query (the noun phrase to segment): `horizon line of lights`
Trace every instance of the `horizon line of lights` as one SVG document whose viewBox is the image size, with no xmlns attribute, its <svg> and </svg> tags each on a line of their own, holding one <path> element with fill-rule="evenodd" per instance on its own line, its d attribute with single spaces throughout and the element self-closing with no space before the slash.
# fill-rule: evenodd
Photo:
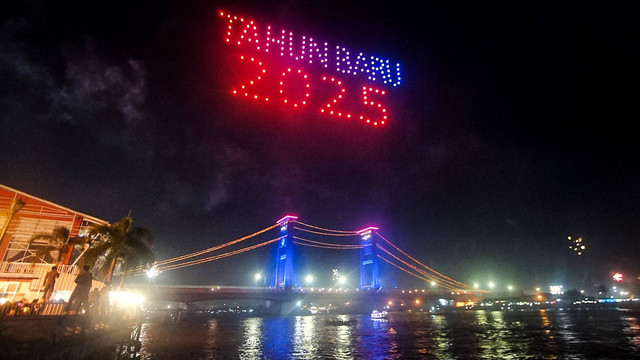
<svg viewBox="0 0 640 360">
<path fill-rule="evenodd" d="M 264 41 L 260 36 L 259 27 L 255 21 L 236 16 L 220 11 L 220 16 L 227 18 L 228 27 L 225 36 L 225 41 L 230 44 L 234 35 L 233 43 L 239 46 L 246 42 L 255 46 L 256 50 L 268 53 L 273 50 L 282 57 L 288 57 L 294 60 L 311 64 L 319 64 L 322 68 L 329 69 L 333 59 L 335 66 L 332 70 L 340 74 L 348 74 L 354 76 L 366 76 L 368 80 L 375 82 L 381 81 L 394 87 L 400 86 L 402 78 L 399 63 L 392 64 L 389 60 L 374 56 L 367 56 L 361 52 L 357 54 L 354 59 L 348 48 L 336 45 L 334 53 L 331 57 L 329 49 L 333 47 L 327 42 L 317 42 L 312 38 L 301 34 L 298 45 L 294 48 L 294 32 L 282 29 L 278 35 L 272 33 L 272 28 L 269 24 L 264 29 Z"/>
</svg>

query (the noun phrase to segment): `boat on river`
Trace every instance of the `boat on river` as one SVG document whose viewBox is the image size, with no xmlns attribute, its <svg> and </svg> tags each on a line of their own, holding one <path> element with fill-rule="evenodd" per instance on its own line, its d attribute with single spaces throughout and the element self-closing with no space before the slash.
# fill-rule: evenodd
<svg viewBox="0 0 640 360">
<path fill-rule="evenodd" d="M 387 311 L 382 311 L 374 310 L 371 314 L 371 319 L 374 320 L 386 320 L 388 319 L 388 315 Z"/>
<path fill-rule="evenodd" d="M 324 322 L 328 325 L 340 326 L 343 325 L 351 325 L 356 323 L 358 322 L 354 319 L 350 320 L 351 319 L 343 319 L 335 318 L 333 319 L 328 319 Z"/>
</svg>

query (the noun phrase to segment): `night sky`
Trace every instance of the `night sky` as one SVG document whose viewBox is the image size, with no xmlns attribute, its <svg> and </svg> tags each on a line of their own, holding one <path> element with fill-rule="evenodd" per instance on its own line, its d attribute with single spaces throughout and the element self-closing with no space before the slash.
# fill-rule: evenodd
<svg viewBox="0 0 640 360">
<path fill-rule="evenodd" d="M 188 1 L 17 1 L 0 5 L 0 183 L 114 223 L 131 212 L 135 224 L 153 230 L 158 260 L 213 246 L 267 227 L 289 212 L 308 224 L 350 231 L 377 224 L 382 235 L 428 265 L 463 282 L 513 284 L 519 288 L 564 284 L 566 288 L 609 284 L 612 272 L 622 271 L 629 280 L 640 276 L 640 202 L 636 118 L 637 87 L 633 74 L 639 61 L 632 53 L 638 42 L 631 10 L 619 5 L 588 6 L 586 2 L 428 2 L 420 5 L 339 1 L 225 2 Z M 404 82 L 387 94 L 392 118 L 383 129 L 307 113 L 252 106 L 229 92 L 242 76 L 231 60 L 233 48 L 225 44 L 220 9 L 351 49 L 400 62 Z M 269 248 L 159 276 L 160 283 L 250 285 L 254 272 L 270 270 Z M 357 254 L 304 251 L 305 269 L 328 281 L 330 268 L 339 267 L 347 274 L 356 267 Z M 386 268 L 386 286 L 420 286 L 421 281 Z M 569 251 L 567 236 L 582 237 L 589 248 L 582 258 Z"/>
</svg>

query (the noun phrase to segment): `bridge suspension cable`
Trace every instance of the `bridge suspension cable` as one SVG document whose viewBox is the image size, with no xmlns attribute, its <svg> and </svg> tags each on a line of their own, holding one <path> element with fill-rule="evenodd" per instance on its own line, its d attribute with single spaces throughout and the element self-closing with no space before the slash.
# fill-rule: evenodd
<svg viewBox="0 0 640 360">
<path fill-rule="evenodd" d="M 401 259 L 380 245 L 378 243 L 377 248 L 380 249 L 395 259 L 408 267 L 413 270 L 417 272 L 427 279 L 427 281 L 434 281 L 439 285 L 443 287 L 451 287 L 451 289 L 455 289 L 456 287 L 461 288 L 457 284 L 452 281 L 447 280 L 432 274 L 427 273 L 426 271 L 419 268 Z M 385 261 L 390 262 L 389 260 L 385 259 Z M 407 271 L 409 273 L 415 276 L 415 275 Z M 425 278 L 419 277 L 423 280 Z"/>
<path fill-rule="evenodd" d="M 218 250 L 225 247 L 230 246 L 249 239 L 266 232 L 278 226 L 278 223 L 243 237 L 230 241 L 226 243 L 191 253 L 171 258 L 156 262 L 155 265 L 159 267 L 168 264 L 184 260 L 205 254 L 214 251 Z M 133 271 L 145 271 L 144 266 L 139 266 L 135 268 L 134 267 Z"/>
<path fill-rule="evenodd" d="M 413 271 L 399 265 L 384 257 L 383 260 L 404 271 L 411 275 L 426 281 L 432 281 L 436 283 L 440 286 L 452 290 L 464 288 L 471 288 L 468 285 L 453 279 L 425 265 L 404 251 L 384 237 L 380 233 L 376 232 L 379 237 L 393 247 L 397 251 L 418 265 L 418 266 L 409 263 L 401 259 L 383 247 L 378 242 L 377 247 Z M 359 231 L 334 230 L 295 221 L 305 227 L 295 226 L 294 229 L 313 234 L 323 236 L 360 236 Z M 333 242 L 326 242 L 316 241 L 294 236 L 294 244 L 299 245 L 319 248 L 347 250 L 348 249 L 358 249 L 363 246 L 344 244 L 337 244 Z"/>
<path fill-rule="evenodd" d="M 397 268 L 402 271 L 410 275 L 420 279 L 424 281 L 432 281 L 433 279 L 421 276 L 418 274 L 414 273 L 391 261 L 387 259 L 380 255 L 377 255 L 378 258 Z M 439 284 L 440 286 L 449 290 L 455 290 L 457 289 L 447 284 Z"/>
<path fill-rule="evenodd" d="M 265 246 L 280 240 L 282 238 L 278 237 L 278 238 L 271 239 L 258 244 L 239 249 L 216 255 L 203 258 L 175 264 L 171 265 L 162 266 L 158 266 L 158 271 L 165 271 L 178 269 L 217 260 L 249 251 L 260 247 Z M 142 270 L 142 271 L 133 272 L 132 275 L 134 276 L 143 274 L 146 271 Z"/>
<path fill-rule="evenodd" d="M 305 232 L 321 235 L 328 236 L 357 236 L 357 234 L 343 233 L 333 233 L 323 232 L 306 229 L 299 227 L 294 227 L 294 229 L 299 230 Z"/>
<path fill-rule="evenodd" d="M 296 223 L 310 228 L 327 232 L 332 233 L 344 234 L 353 235 L 358 235 L 358 231 L 356 230 L 337 230 L 324 228 L 304 223 L 296 219 Z"/>
<path fill-rule="evenodd" d="M 470 286 L 459 281 L 453 279 L 445 275 L 440 273 L 424 264 L 419 261 L 408 254 L 392 243 L 387 239 L 378 233 L 376 232 L 377 235 L 395 249 L 416 263 L 440 277 L 447 280 L 448 282 L 453 283 L 462 288 L 471 288 Z"/>
<path fill-rule="evenodd" d="M 255 237 L 281 225 L 277 223 L 268 227 L 250 234 L 225 243 L 187 254 L 160 261 L 154 264 L 155 268 L 159 271 L 168 271 L 210 262 L 249 251 L 282 240 L 281 236 L 258 244 L 227 252 L 198 259 L 188 260 L 196 257 L 230 246 Z M 452 290 L 470 288 L 470 286 L 446 276 L 425 265 L 399 248 L 379 233 L 375 232 L 380 238 L 390 245 L 397 251 L 421 267 L 411 264 L 395 255 L 378 243 L 375 246 L 405 266 L 400 265 L 395 262 L 378 254 L 377 257 L 397 268 L 413 276 L 426 281 L 434 281 L 442 287 Z M 342 237 L 357 236 L 361 235 L 359 231 L 330 229 L 307 224 L 296 220 L 291 221 L 299 225 L 292 227 L 296 230 L 320 236 Z M 365 246 L 358 244 L 351 244 L 317 241 L 293 235 L 293 244 L 304 246 L 329 249 L 346 250 L 360 249 Z M 137 276 L 147 271 L 143 265 L 130 270 L 128 275 Z"/>
<path fill-rule="evenodd" d="M 364 247 L 362 245 L 354 244 L 343 244 L 329 243 L 311 240 L 303 238 L 297 236 L 293 236 L 293 238 L 300 241 L 294 241 L 295 244 L 306 246 L 318 247 L 334 249 L 347 249 L 345 250 L 354 249 L 359 249 Z"/>
</svg>

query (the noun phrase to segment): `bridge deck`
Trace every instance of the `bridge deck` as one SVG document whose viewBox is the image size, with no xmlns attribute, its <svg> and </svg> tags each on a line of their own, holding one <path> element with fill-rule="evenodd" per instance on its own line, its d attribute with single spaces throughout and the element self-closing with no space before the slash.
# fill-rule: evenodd
<svg viewBox="0 0 640 360">
<path fill-rule="evenodd" d="M 412 300 L 418 299 L 422 301 L 437 299 L 448 299 L 458 301 L 476 301 L 484 296 L 482 292 L 463 290 L 455 291 L 437 290 L 415 289 L 411 290 L 385 289 L 374 291 L 347 289 L 308 288 L 294 288 L 285 290 L 261 287 L 233 287 L 211 286 L 163 286 L 159 287 L 127 287 L 126 291 L 141 293 L 147 300 L 183 302 L 181 303 L 190 303 L 202 301 L 231 299 L 242 300 L 289 301 L 294 299 L 315 300 L 347 299 L 356 300 L 362 300 L 374 298 L 379 299 Z"/>
</svg>

